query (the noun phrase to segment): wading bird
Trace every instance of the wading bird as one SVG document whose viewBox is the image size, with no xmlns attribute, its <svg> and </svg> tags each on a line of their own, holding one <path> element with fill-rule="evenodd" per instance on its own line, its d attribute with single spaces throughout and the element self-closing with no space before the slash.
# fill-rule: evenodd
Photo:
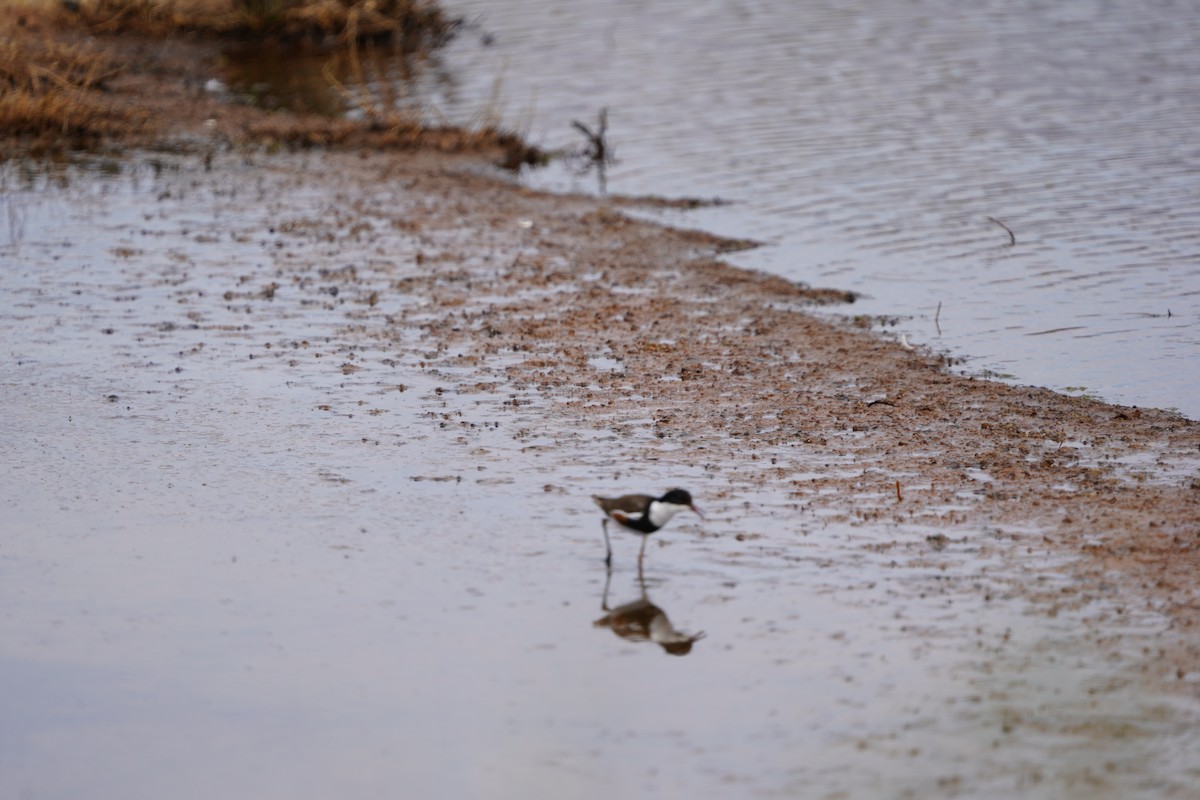
<svg viewBox="0 0 1200 800">
<path fill-rule="evenodd" d="M 643 562 L 646 540 L 650 534 L 661 528 L 677 513 L 688 508 L 703 519 L 703 515 L 696 507 L 689 492 L 682 489 L 673 489 L 662 496 L 657 498 L 642 494 L 633 494 L 612 498 L 593 496 L 593 500 L 605 514 L 602 524 L 606 546 L 606 565 L 611 566 L 612 554 L 607 528 L 608 520 L 613 520 L 628 529 L 642 535 L 643 539 L 638 560 L 639 570 Z"/>
</svg>

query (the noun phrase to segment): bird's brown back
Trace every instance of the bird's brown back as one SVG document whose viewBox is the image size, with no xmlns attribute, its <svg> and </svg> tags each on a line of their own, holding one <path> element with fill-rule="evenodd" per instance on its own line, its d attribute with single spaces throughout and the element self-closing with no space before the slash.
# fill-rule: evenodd
<svg viewBox="0 0 1200 800">
<path fill-rule="evenodd" d="M 615 510 L 627 514 L 637 514 L 645 512 L 650 502 L 656 498 L 639 493 L 612 498 L 593 496 L 593 499 L 599 508 L 606 514 L 612 514 Z"/>
</svg>

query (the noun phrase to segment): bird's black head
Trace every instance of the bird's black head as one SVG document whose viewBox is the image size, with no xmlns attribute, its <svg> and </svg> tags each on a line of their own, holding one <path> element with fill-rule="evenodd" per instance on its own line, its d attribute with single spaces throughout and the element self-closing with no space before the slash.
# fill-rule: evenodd
<svg viewBox="0 0 1200 800">
<path fill-rule="evenodd" d="M 693 500 L 690 494 L 687 490 L 676 488 L 666 493 L 660 500 L 661 502 L 691 507 L 694 506 Z"/>
</svg>

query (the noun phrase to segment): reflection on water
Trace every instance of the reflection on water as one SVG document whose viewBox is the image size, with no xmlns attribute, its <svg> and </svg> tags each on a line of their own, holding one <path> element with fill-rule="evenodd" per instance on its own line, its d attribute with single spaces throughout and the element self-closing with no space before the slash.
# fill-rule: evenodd
<svg viewBox="0 0 1200 800">
<path fill-rule="evenodd" d="M 659 645 L 667 654 L 679 656 L 688 655 L 694 643 L 705 637 L 705 633 L 687 634 L 674 628 L 665 611 L 650 600 L 643 573 L 639 570 L 637 579 L 642 595 L 637 599 L 610 609 L 609 594 L 612 573 L 610 568 L 606 574 L 601 606 L 606 614 L 593 622 L 593 627 L 608 628 L 621 638 L 633 642 L 652 642 Z"/>
<path fill-rule="evenodd" d="M 238 48 L 228 51 L 225 73 L 229 80 L 228 99 L 268 109 L 284 108 L 333 116 L 343 114 L 355 117 L 369 114 L 384 117 L 393 112 L 427 113 L 430 109 L 431 87 L 452 87 L 454 80 L 433 52 L 367 42 L 354 49 L 289 46 L 266 49 L 260 46 Z"/>
</svg>

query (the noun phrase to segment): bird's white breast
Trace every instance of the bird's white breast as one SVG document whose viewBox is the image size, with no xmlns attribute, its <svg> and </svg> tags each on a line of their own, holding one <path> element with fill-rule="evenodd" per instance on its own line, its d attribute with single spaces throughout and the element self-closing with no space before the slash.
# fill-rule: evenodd
<svg viewBox="0 0 1200 800">
<path fill-rule="evenodd" d="M 650 503 L 648 511 L 649 519 L 651 523 L 658 527 L 662 527 L 677 513 L 687 508 L 687 506 L 662 502 L 655 500 Z"/>
</svg>

